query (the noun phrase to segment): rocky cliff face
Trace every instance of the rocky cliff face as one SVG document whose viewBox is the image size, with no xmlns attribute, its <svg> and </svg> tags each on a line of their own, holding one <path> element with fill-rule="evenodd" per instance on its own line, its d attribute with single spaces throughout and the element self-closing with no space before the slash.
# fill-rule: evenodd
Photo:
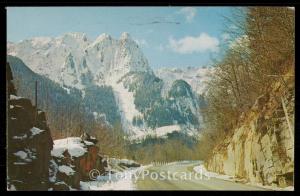
<svg viewBox="0 0 300 196">
<path fill-rule="evenodd" d="M 95 169 L 100 172 L 95 174 L 97 175 L 104 174 L 107 166 L 107 161 L 103 157 L 98 154 L 99 148 L 95 144 L 97 141 L 91 137 L 71 137 L 54 141 L 53 149 L 51 152 L 52 158 L 50 168 L 50 176 L 51 188 L 54 190 L 65 190 L 80 189 L 80 181 L 90 181 L 90 171 Z"/>
<path fill-rule="evenodd" d="M 45 113 L 33 106 L 30 101 L 31 100 L 16 96 L 16 91 L 12 82 L 13 79 L 10 67 L 7 63 L 6 71 L 8 103 L 7 112 L 8 116 L 7 123 L 7 186 L 9 190 L 48 190 L 48 177 L 49 161 L 51 157 L 50 153 L 53 144 L 50 132 L 46 120 Z"/>
<path fill-rule="evenodd" d="M 293 186 L 294 166 L 294 93 L 294 83 L 290 81 L 288 86 L 278 83 L 273 86 L 271 93 L 266 94 L 258 98 L 250 112 L 242 117 L 240 125 L 220 144 L 215 147 L 211 157 L 206 161 L 205 165 L 208 170 L 241 178 L 252 183 L 259 183 L 263 185 L 273 185 L 281 187 Z"/>
<path fill-rule="evenodd" d="M 13 77 L 9 64 L 7 64 L 6 69 L 8 105 L 7 110 L 8 117 L 7 124 L 7 188 L 9 190 L 73 190 L 80 189 L 80 181 L 87 181 L 91 180 L 89 175 L 91 170 L 95 169 L 100 172 L 95 175 L 103 175 L 110 171 L 116 165 L 120 168 L 138 167 L 140 165 L 134 162 L 126 161 L 120 161 L 116 164 L 112 164 L 108 165 L 108 160 L 99 154 L 99 149 L 95 144 L 99 141 L 85 133 L 80 137 L 70 137 L 53 141 L 50 132 L 46 119 L 45 113 L 34 106 L 30 100 L 16 95 L 16 90 L 12 81 Z"/>
</svg>

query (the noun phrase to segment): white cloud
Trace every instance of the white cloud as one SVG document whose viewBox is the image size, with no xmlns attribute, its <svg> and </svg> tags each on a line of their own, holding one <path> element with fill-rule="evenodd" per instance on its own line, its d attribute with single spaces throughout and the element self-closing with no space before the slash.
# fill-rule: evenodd
<svg viewBox="0 0 300 196">
<path fill-rule="evenodd" d="M 196 16 L 197 10 L 195 8 L 191 7 L 185 7 L 181 9 L 180 8 L 179 13 L 184 15 L 186 20 L 188 23 L 192 22 L 193 18 Z"/>
<path fill-rule="evenodd" d="M 144 39 L 134 39 L 134 40 L 138 45 L 142 47 L 143 46 L 148 47 L 149 46 L 148 42 Z"/>
<path fill-rule="evenodd" d="M 178 40 L 176 40 L 171 37 L 169 39 L 169 43 L 168 47 L 172 49 L 175 52 L 182 54 L 199 53 L 209 51 L 214 52 L 218 52 L 219 50 L 219 40 L 216 38 L 209 35 L 205 33 L 201 33 L 200 35 L 196 37 L 188 36 Z"/>
</svg>

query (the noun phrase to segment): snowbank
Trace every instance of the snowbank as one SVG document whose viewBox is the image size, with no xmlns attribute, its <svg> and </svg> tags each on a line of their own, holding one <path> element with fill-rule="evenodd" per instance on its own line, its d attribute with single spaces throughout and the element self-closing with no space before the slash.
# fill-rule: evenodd
<svg viewBox="0 0 300 196">
<path fill-rule="evenodd" d="M 68 138 L 56 140 L 54 140 L 53 150 L 51 151 L 51 155 L 55 157 L 63 157 L 63 153 L 67 150 L 71 157 L 79 157 L 83 155 L 87 152 L 87 150 L 84 143 L 82 143 L 82 139 L 78 137 L 68 137 Z"/>
<path fill-rule="evenodd" d="M 148 164 L 147 166 L 143 166 L 138 168 L 133 169 L 129 169 L 123 172 L 119 172 L 112 174 L 109 175 L 111 176 L 99 176 L 96 181 L 83 182 L 83 181 L 80 182 L 81 188 L 81 190 L 136 190 L 136 187 L 134 182 L 137 178 L 138 174 L 139 174 L 145 169 L 150 166 Z"/>
<path fill-rule="evenodd" d="M 64 165 L 62 165 L 58 167 L 58 170 L 61 172 L 66 174 L 67 175 L 71 175 L 75 173 L 75 172 L 71 167 Z"/>
<path fill-rule="evenodd" d="M 201 163 L 200 165 L 193 168 L 193 170 L 197 173 L 203 174 L 204 175 L 210 178 L 211 178 L 211 177 L 225 180 L 229 180 L 233 181 L 232 178 L 233 180 L 233 176 L 219 174 L 212 172 L 207 171 L 203 164 Z"/>
</svg>

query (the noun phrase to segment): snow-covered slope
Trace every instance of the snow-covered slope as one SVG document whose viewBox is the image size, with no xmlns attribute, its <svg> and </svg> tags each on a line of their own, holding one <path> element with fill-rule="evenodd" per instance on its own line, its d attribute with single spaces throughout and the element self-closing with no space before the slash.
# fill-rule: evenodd
<svg viewBox="0 0 300 196">
<path fill-rule="evenodd" d="M 155 74 L 164 81 L 163 94 L 166 95 L 166 94 L 175 80 L 179 80 L 181 79 L 185 81 L 192 87 L 193 91 L 197 93 L 197 94 L 201 94 L 204 93 L 206 85 L 206 81 L 209 79 L 209 75 L 213 72 L 213 68 L 205 67 L 207 68 L 190 67 L 186 67 L 188 68 L 161 68 L 155 71 Z"/>
<path fill-rule="evenodd" d="M 24 40 L 14 44 L 10 43 L 7 47 L 8 51 L 8 54 L 21 58 L 24 62 L 27 65 L 35 72 L 47 76 L 54 81 L 59 82 L 59 77 L 61 74 L 67 56 L 71 53 L 74 58 L 73 60 L 76 66 L 78 65 L 81 59 L 84 50 L 90 43 L 85 34 L 81 33 L 68 33 L 62 36 L 54 38 L 46 37 L 38 37 L 26 40 Z"/>
<path fill-rule="evenodd" d="M 103 97 L 97 95 L 106 93 L 105 88 L 110 88 L 113 95 L 106 97 L 114 100 L 119 108 L 109 108 L 105 105 L 101 104 L 92 111 L 94 115 L 100 113 L 109 117 L 107 110 L 113 110 L 120 114 L 123 129 L 130 135 L 142 135 L 146 132 L 155 130 L 155 128 L 182 125 L 187 125 L 195 128 L 200 124 L 197 119 L 199 107 L 197 98 L 192 93 L 181 95 L 177 93 L 173 90 L 174 96 L 168 96 L 168 92 L 172 90 L 172 85 L 181 78 L 188 83 L 177 88 L 181 91 L 190 91 L 190 84 L 197 93 L 201 92 L 204 85 L 201 83 L 207 79 L 207 74 L 211 69 L 201 69 L 191 68 L 186 70 L 164 69 L 157 71 L 158 76 L 164 80 L 158 78 L 148 64 L 148 62 L 138 44 L 133 40 L 129 34 L 125 32 L 121 35 L 119 39 L 115 39 L 106 34 L 102 34 L 94 40 L 90 40 L 84 33 L 67 33 L 56 38 L 44 37 L 33 38 L 15 43 L 7 42 L 8 54 L 19 57 L 30 68 L 35 72 L 48 78 L 58 83 L 65 90 L 70 93 L 71 88 L 79 89 L 82 93 L 82 99 L 86 102 L 89 107 L 93 107 L 97 103 L 103 102 Z M 164 92 L 167 96 L 161 97 Z M 98 91 L 93 90 L 97 87 Z"/>
<path fill-rule="evenodd" d="M 10 42 L 7 44 L 8 54 L 19 57 L 35 72 L 44 75 L 57 82 L 65 85 L 80 88 L 82 88 L 90 83 L 94 83 L 99 85 L 108 84 L 119 79 L 119 78 L 130 71 L 147 71 L 151 72 L 148 62 L 136 42 L 132 39 L 128 33 L 123 33 L 118 41 L 107 34 L 102 34 L 92 41 L 83 33 L 67 33 L 61 36 L 55 38 L 45 37 L 39 37 L 26 40 L 14 44 Z"/>
<path fill-rule="evenodd" d="M 107 85 L 113 87 L 114 94 L 119 104 L 119 108 L 122 118 L 122 124 L 128 128 L 131 123 L 133 116 L 139 114 L 134 105 L 134 99 L 132 93 L 123 87 L 123 83 L 118 83 L 119 79 L 129 72 L 144 72 L 153 73 L 147 61 L 139 47 L 127 32 L 121 34 L 120 40 L 114 39 L 109 35 L 102 34 L 92 41 L 83 33 L 67 33 L 61 36 L 55 38 L 43 37 L 34 38 L 16 43 L 7 43 L 8 54 L 18 57 L 35 72 L 45 76 L 58 83 L 65 89 L 68 90 L 68 87 L 74 87 L 81 90 L 85 96 L 85 90 L 88 86 L 95 85 L 100 86 Z"/>
<path fill-rule="evenodd" d="M 137 110 L 135 105 L 134 102 L 134 98 L 133 93 L 128 91 L 123 85 L 123 83 L 112 83 L 113 89 L 117 104 L 118 104 L 121 117 L 122 124 L 125 129 L 127 132 L 135 135 L 137 132 L 136 128 L 133 126 L 132 125 L 133 118 L 136 116 L 141 116 L 142 114 Z"/>
</svg>

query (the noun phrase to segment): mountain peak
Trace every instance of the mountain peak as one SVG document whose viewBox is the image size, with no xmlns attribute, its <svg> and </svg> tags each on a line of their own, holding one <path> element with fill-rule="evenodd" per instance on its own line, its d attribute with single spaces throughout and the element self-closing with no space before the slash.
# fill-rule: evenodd
<svg viewBox="0 0 300 196">
<path fill-rule="evenodd" d="M 65 33 L 63 36 L 63 38 L 67 38 L 69 37 L 73 38 L 77 40 L 80 40 L 87 41 L 87 37 L 85 33 L 79 32 L 67 32 L 69 33 Z"/>
<path fill-rule="evenodd" d="M 43 75 L 47 75 L 52 80 L 59 82 L 65 81 L 70 86 L 74 86 L 76 80 L 80 81 L 79 76 L 86 73 L 94 75 L 92 77 L 88 76 L 88 78 L 95 78 L 97 84 L 102 85 L 103 82 L 107 83 L 112 79 L 112 81 L 116 81 L 129 72 L 152 72 L 147 60 L 143 54 L 142 50 L 138 47 L 131 37 L 127 32 L 122 33 L 120 40 L 114 39 L 109 35 L 105 33 L 100 35 L 92 42 L 91 40 L 85 41 L 86 37 L 86 33 L 74 32 L 70 32 L 55 38 L 46 38 L 40 39 L 36 38 L 30 39 L 26 42 L 18 44 L 8 44 L 8 52 L 19 57 L 35 71 Z M 58 78 L 61 74 L 63 67 L 67 67 L 71 70 L 64 70 L 64 78 Z M 101 77 L 102 74 L 104 76 L 99 83 L 97 78 Z M 72 76 L 67 77 L 68 74 Z"/>
<path fill-rule="evenodd" d="M 120 40 L 124 40 L 131 39 L 131 37 L 129 33 L 127 32 L 123 32 L 121 35 Z"/>
<path fill-rule="evenodd" d="M 109 34 L 104 33 L 100 34 L 96 39 L 95 42 L 100 42 L 104 40 L 111 40 L 112 38 Z"/>
</svg>

